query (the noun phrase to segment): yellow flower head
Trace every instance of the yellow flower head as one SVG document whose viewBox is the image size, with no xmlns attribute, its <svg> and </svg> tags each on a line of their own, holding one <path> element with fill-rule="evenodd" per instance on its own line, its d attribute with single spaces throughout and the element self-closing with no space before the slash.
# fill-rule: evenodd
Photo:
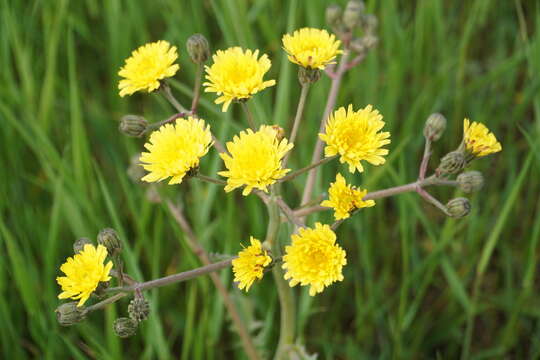
<svg viewBox="0 0 540 360">
<path fill-rule="evenodd" d="M 257 239 L 250 237 L 250 241 L 251 245 L 239 252 L 238 257 L 232 261 L 234 277 L 234 282 L 237 282 L 240 290 L 245 289 L 247 292 L 255 280 L 263 278 L 264 268 L 270 264 L 273 259 L 269 256 L 268 256 L 266 251 L 262 249 L 261 242 Z"/>
<path fill-rule="evenodd" d="M 149 43 L 140 47 L 132 53 L 131 57 L 125 60 L 125 64 L 120 70 L 118 74 L 125 79 L 120 80 L 118 87 L 120 90 L 120 96 L 130 95 L 138 91 L 144 90 L 151 92 L 159 88 L 160 84 L 160 80 L 174 76 L 179 69 L 179 65 L 174 63 L 178 56 L 175 46 L 171 47 L 167 41 L 162 40 L 153 43 Z"/>
<path fill-rule="evenodd" d="M 327 121 L 325 133 L 318 136 L 326 143 L 325 152 L 326 157 L 330 157 L 336 155 L 340 155 L 340 163 L 348 162 L 349 167 L 349 171 L 353 173 L 357 170 L 363 173 L 363 167 L 360 161 L 364 160 L 374 165 L 381 165 L 386 161 L 382 156 L 388 154 L 388 150 L 381 147 L 390 143 L 390 132 L 379 132 L 385 124 L 382 117 L 377 110 L 373 110 L 371 105 L 366 106 L 365 108 L 355 112 L 351 104 L 346 111 L 344 107 L 340 108 L 331 115 Z"/>
<path fill-rule="evenodd" d="M 464 141 L 466 149 L 472 154 L 477 157 L 485 156 L 502 150 L 502 146 L 497 140 L 494 134 L 490 132 L 488 128 L 481 123 L 474 122 L 470 123 L 469 119 L 465 118 L 464 121 Z"/>
<path fill-rule="evenodd" d="M 224 51 L 219 49 L 213 57 L 214 62 L 212 66 L 205 66 L 208 82 L 204 82 L 205 92 L 215 92 L 219 96 L 215 101 L 216 104 L 223 103 L 222 111 L 226 112 L 231 102 L 235 100 L 248 99 L 258 92 L 268 87 L 275 85 L 275 80 L 263 81 L 264 74 L 271 68 L 271 62 L 265 53 L 258 59 L 259 50 L 244 50 L 239 47 L 233 47 Z"/>
<path fill-rule="evenodd" d="M 321 204 L 321 206 L 330 207 L 334 209 L 334 215 L 336 220 L 339 220 L 349 218 L 351 212 L 357 209 L 367 207 L 371 207 L 375 205 L 375 201 L 371 200 L 363 201 L 363 197 L 367 194 L 367 190 L 360 190 L 353 186 L 347 185 L 344 177 L 339 172 L 336 176 L 336 181 L 332 183 L 328 191 L 329 195 L 329 200 L 324 200 Z"/>
<path fill-rule="evenodd" d="M 150 152 L 143 152 L 140 158 L 141 164 L 149 173 L 141 179 L 150 183 L 160 181 L 166 178 L 171 177 L 169 184 L 177 184 L 181 183 L 185 175 L 192 170 L 198 168 L 199 164 L 200 158 L 206 154 L 213 142 L 210 130 L 210 126 L 205 123 L 203 119 L 194 118 L 190 116 L 188 119 L 178 119 L 175 124 L 165 124 L 151 134 L 149 141 L 145 144 L 145 148 Z"/>
<path fill-rule="evenodd" d="M 329 34 L 326 30 L 322 30 L 314 28 L 303 28 L 295 31 L 292 35 L 288 34 L 284 35 L 282 39 L 283 46 L 288 55 L 290 61 L 306 68 L 317 69 L 324 69 L 327 64 L 331 64 L 337 55 L 344 52 L 338 49 L 341 43 L 333 34 Z"/>
<path fill-rule="evenodd" d="M 287 270 L 284 276 L 285 280 L 289 280 L 289 285 L 292 287 L 298 284 L 302 286 L 310 285 L 309 294 L 312 296 L 323 291 L 325 286 L 328 286 L 334 282 L 343 280 L 342 269 L 346 262 L 346 253 L 340 246 L 336 244 L 336 236 L 329 226 L 316 223 L 315 229 L 309 228 L 300 228 L 298 233 L 291 236 L 292 241 L 291 245 L 285 247 L 285 252 L 282 268 Z"/>
<path fill-rule="evenodd" d="M 293 146 L 285 138 L 280 141 L 276 138 L 277 132 L 272 126 L 262 125 L 258 131 L 254 132 L 250 129 L 241 132 L 238 136 L 234 136 L 233 141 L 227 143 L 227 148 L 230 154 L 223 153 L 219 154 L 224 161 L 227 171 L 222 171 L 217 174 L 228 178 L 224 191 L 229 192 L 244 185 L 246 186 L 242 193 L 245 196 L 249 194 L 254 187 L 267 192 L 267 186 L 271 185 L 284 176 L 291 169 L 282 169 L 281 160 L 285 155 Z"/>
<path fill-rule="evenodd" d="M 102 245 L 98 245 L 97 248 L 90 244 L 86 244 L 82 251 L 72 257 L 68 258 L 65 263 L 61 265 L 60 270 L 67 276 L 57 277 L 57 283 L 60 285 L 63 292 L 59 294 L 58 298 L 63 299 L 67 298 L 80 299 L 77 306 L 82 306 L 95 290 L 100 282 L 111 280 L 110 279 L 109 273 L 113 265 L 111 261 L 104 265 L 104 261 L 107 255 L 107 249 Z"/>
</svg>

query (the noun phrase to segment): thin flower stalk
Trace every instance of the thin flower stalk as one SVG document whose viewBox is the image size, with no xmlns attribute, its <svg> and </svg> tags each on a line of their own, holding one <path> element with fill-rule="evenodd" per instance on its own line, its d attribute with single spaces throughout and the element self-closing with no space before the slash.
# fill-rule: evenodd
<svg viewBox="0 0 540 360">
<path fill-rule="evenodd" d="M 291 133 L 289 137 L 289 141 L 294 144 L 303 115 L 307 98 L 309 91 L 310 87 L 310 83 L 304 83 L 301 88 L 301 92 L 292 128 Z M 283 167 L 285 167 L 287 163 L 289 157 L 291 153 L 289 152 L 285 157 L 283 161 Z"/>
<path fill-rule="evenodd" d="M 347 70 L 347 66 L 350 53 L 347 49 L 341 57 L 338 67 L 333 77 L 324 112 L 321 121 L 319 133 L 323 133 L 325 129 L 326 121 L 335 106 L 341 83 L 343 76 Z M 317 173 L 317 169 L 313 168 L 309 173 L 306 181 L 301 201 L 301 205 L 310 201 L 313 192 Z M 322 156 L 323 144 L 322 140 L 318 137 L 312 157 L 312 164 L 318 163 Z"/>
<path fill-rule="evenodd" d="M 203 68 L 202 64 L 198 63 L 196 71 L 194 88 L 193 93 L 193 97 L 191 107 L 191 112 L 192 114 L 196 113 L 198 104 L 200 99 L 201 89 L 202 80 L 203 72 Z"/>
<path fill-rule="evenodd" d="M 180 113 L 188 113 L 188 111 L 173 95 L 170 87 L 168 83 L 162 81 L 162 85 L 160 87 L 161 92 L 165 99 L 170 102 L 171 105 Z"/>
</svg>

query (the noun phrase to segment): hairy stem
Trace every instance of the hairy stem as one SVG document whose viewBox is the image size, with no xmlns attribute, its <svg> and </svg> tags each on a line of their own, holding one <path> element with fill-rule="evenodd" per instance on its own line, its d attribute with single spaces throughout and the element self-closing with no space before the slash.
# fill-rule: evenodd
<svg viewBox="0 0 540 360">
<path fill-rule="evenodd" d="M 166 124 L 171 123 L 175 121 L 179 118 L 185 117 L 187 114 L 183 112 L 182 112 L 175 114 L 168 118 L 162 121 L 154 123 L 149 124 L 146 129 L 144 134 L 148 134 Z"/>
<path fill-rule="evenodd" d="M 294 121 L 293 123 L 293 127 L 290 134 L 289 142 L 294 144 L 302 118 L 304 110 L 307 97 L 310 88 L 310 84 L 309 82 L 302 85 L 301 92 Z M 283 161 L 283 167 L 285 167 L 291 152 L 288 152 Z"/>
<path fill-rule="evenodd" d="M 420 180 L 424 180 L 427 169 L 428 164 L 431 156 L 431 140 L 428 138 L 426 138 L 424 152 L 423 156 L 419 170 L 419 175 L 418 179 Z"/>
<path fill-rule="evenodd" d="M 103 308 L 115 302 L 128 295 L 129 294 L 125 292 L 121 292 L 121 293 L 116 294 L 102 301 L 90 306 L 86 308 L 86 312 L 89 313 Z"/>
<path fill-rule="evenodd" d="M 127 292 L 142 291 L 164 286 L 188 280 L 214 272 L 231 266 L 232 259 L 217 262 L 187 271 L 174 274 L 160 278 L 121 287 L 115 287 L 105 290 L 108 292 Z"/>
<path fill-rule="evenodd" d="M 253 131 L 256 131 L 256 127 L 253 116 L 248 106 L 246 101 L 240 101 L 241 105 L 246 115 L 247 119 L 249 125 Z"/>
<path fill-rule="evenodd" d="M 429 202 L 435 205 L 446 213 L 445 207 L 437 201 L 440 206 L 431 201 L 434 199 L 431 195 L 425 196 L 424 193 L 427 194 L 423 188 L 429 186 L 437 185 L 444 186 L 456 186 L 458 182 L 450 180 L 440 179 L 434 176 L 431 176 L 423 180 L 385 189 L 367 193 L 363 198 L 363 200 L 374 200 L 389 197 L 403 193 L 416 191 Z M 300 219 L 310 214 L 322 211 L 330 210 L 332 208 L 324 207 L 319 205 L 315 205 L 310 207 L 304 207 L 294 210 L 294 215 Z"/>
<path fill-rule="evenodd" d="M 191 106 L 191 111 L 192 113 L 196 113 L 197 108 L 199 100 L 200 100 L 200 91 L 202 79 L 203 71 L 203 66 L 201 63 L 197 63 L 197 68 L 196 72 L 194 88 L 193 93 L 193 98 Z"/>
<path fill-rule="evenodd" d="M 165 82 L 162 82 L 161 86 L 160 87 L 161 92 L 163 95 L 179 113 L 186 113 L 189 111 L 184 107 L 180 104 L 180 103 L 172 94 L 170 86 Z"/>
<path fill-rule="evenodd" d="M 327 119 L 335 106 L 342 78 L 346 70 L 348 59 L 351 54 L 346 49 L 340 60 L 338 68 L 333 77 L 324 112 L 321 121 L 319 133 L 323 133 L 325 129 Z M 314 187 L 316 178 L 317 170 L 315 167 L 308 175 L 301 201 L 301 205 L 302 205 L 310 201 Z M 321 158 L 323 147 L 322 139 L 318 138 L 315 147 L 312 158 L 312 163 L 317 163 Z"/>
<path fill-rule="evenodd" d="M 194 177 L 206 182 L 223 186 L 227 184 L 227 182 L 219 179 L 217 179 L 207 176 L 200 174 L 198 174 L 194 176 Z"/>
<path fill-rule="evenodd" d="M 333 157 L 329 157 L 321 159 L 303 168 L 293 172 L 286 176 L 280 179 L 279 182 L 285 182 L 293 179 L 300 175 L 317 167 L 324 164 L 329 162 L 337 158 L 337 156 L 331 156 Z"/>
</svg>

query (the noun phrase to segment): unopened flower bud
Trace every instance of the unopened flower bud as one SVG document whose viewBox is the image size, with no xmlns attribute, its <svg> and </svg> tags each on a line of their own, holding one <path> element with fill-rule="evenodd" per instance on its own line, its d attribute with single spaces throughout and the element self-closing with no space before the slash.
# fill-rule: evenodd
<svg viewBox="0 0 540 360">
<path fill-rule="evenodd" d="M 280 141 L 285 137 L 285 131 L 283 128 L 278 125 L 271 125 L 272 129 L 274 130 L 276 135 L 275 135 L 277 140 Z"/>
<path fill-rule="evenodd" d="M 376 31 L 378 25 L 378 21 L 376 16 L 372 14 L 365 14 L 362 19 L 363 27 L 364 32 L 369 35 L 373 35 Z"/>
<path fill-rule="evenodd" d="M 60 305 L 55 311 L 58 321 L 61 326 L 70 326 L 76 323 L 80 322 L 84 320 L 86 315 L 86 309 L 83 307 L 77 307 L 77 302 L 70 302 Z"/>
<path fill-rule="evenodd" d="M 368 34 L 361 38 L 362 43 L 365 49 L 370 49 L 375 47 L 378 43 L 378 37 L 374 35 Z"/>
<path fill-rule="evenodd" d="M 432 113 L 426 121 L 423 132 L 425 138 L 435 142 L 440 139 L 446 128 L 447 119 L 441 114 L 439 113 Z"/>
<path fill-rule="evenodd" d="M 188 38 L 186 44 L 187 50 L 193 62 L 200 64 L 204 63 L 209 59 L 210 55 L 209 43 L 205 37 L 201 34 L 194 34 Z"/>
<path fill-rule="evenodd" d="M 119 126 L 119 130 L 124 134 L 128 136 L 135 137 L 141 137 L 145 132 L 147 128 L 148 124 L 147 120 L 144 117 L 135 115 L 124 115 L 121 119 Z"/>
<path fill-rule="evenodd" d="M 457 180 L 460 189 L 466 193 L 470 193 L 478 191 L 482 188 L 484 183 L 484 179 L 482 173 L 478 171 L 468 171 L 458 175 Z"/>
<path fill-rule="evenodd" d="M 129 317 L 135 321 L 140 322 L 147 319 L 150 311 L 149 303 L 143 296 L 137 296 L 129 302 L 128 309 Z"/>
<path fill-rule="evenodd" d="M 347 29 L 351 30 L 358 26 L 360 22 L 363 13 L 365 9 L 365 5 L 362 1 L 354 0 L 350 0 L 347 4 L 345 9 L 343 13 L 343 22 Z"/>
<path fill-rule="evenodd" d="M 298 78 L 301 85 L 303 85 L 316 82 L 320 77 L 320 70 L 318 69 L 313 69 L 309 68 L 299 67 L 298 74 Z"/>
<path fill-rule="evenodd" d="M 334 29 L 340 29 L 342 25 L 342 9 L 339 5 L 335 4 L 330 4 L 326 9 L 326 11 L 325 15 L 327 24 Z"/>
<path fill-rule="evenodd" d="M 456 198 L 451 200 L 446 204 L 446 208 L 450 216 L 456 218 L 460 218 L 465 216 L 468 215 L 471 209 L 471 205 L 468 199 L 467 198 L 459 197 L 461 198 Z"/>
<path fill-rule="evenodd" d="M 106 228 L 101 230 L 97 238 L 98 244 L 105 246 L 109 255 L 113 257 L 117 255 L 121 252 L 122 248 L 122 244 L 117 233 L 114 229 L 110 228 Z"/>
<path fill-rule="evenodd" d="M 113 325 L 114 331 L 116 335 L 122 338 L 126 338 L 132 336 L 136 333 L 138 325 L 137 321 L 127 317 L 122 317 L 115 320 Z"/>
<path fill-rule="evenodd" d="M 92 244 L 90 240 L 87 238 L 83 237 L 76 240 L 73 245 L 73 249 L 75 254 L 76 254 L 83 250 L 85 245 L 90 244 Z"/>
<path fill-rule="evenodd" d="M 454 174 L 458 172 L 464 168 L 466 164 L 466 160 L 464 154 L 460 151 L 454 151 L 445 155 L 441 160 L 441 162 L 436 170 L 436 175 L 447 174 Z"/>
</svg>

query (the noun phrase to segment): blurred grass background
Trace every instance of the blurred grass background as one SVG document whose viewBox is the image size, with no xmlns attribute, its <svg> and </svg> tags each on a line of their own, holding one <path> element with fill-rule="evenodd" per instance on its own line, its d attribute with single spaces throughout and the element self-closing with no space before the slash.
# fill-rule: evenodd
<svg viewBox="0 0 540 360">
<path fill-rule="evenodd" d="M 153 314 L 133 339 L 121 340 L 112 333 L 112 321 L 126 314 L 127 300 L 89 317 L 87 321 L 69 328 L 59 328 L 55 319 L 58 267 L 72 252 L 72 241 L 83 236 L 94 238 L 102 227 L 115 227 L 128 244 L 125 252 L 128 272 L 138 279 L 149 279 L 200 265 L 186 245 L 182 233 L 164 206 L 147 202 L 144 188 L 131 182 L 125 173 L 131 157 L 142 149 L 143 140 L 125 138 L 117 132 L 118 118 L 127 113 L 141 114 L 154 122 L 168 117 L 174 110 L 157 95 L 136 95 L 122 100 L 117 94 L 118 70 L 132 50 L 146 42 L 165 39 L 179 47 L 181 69 L 172 88 L 184 104 L 189 102 L 195 69 L 184 49 L 185 40 L 196 31 L 208 36 L 213 50 L 235 45 L 262 49 L 274 62 L 268 78 L 278 79 L 278 85 L 256 96 L 250 105 L 259 120 L 289 127 L 299 94 L 295 67 L 286 60 L 279 42 L 283 33 L 304 26 L 324 27 L 324 10 L 329 1 L 269 0 L 41 1 L 0 0 L 0 159 L 2 166 L 0 184 L 0 352 L 3 358 L 66 358 L 217 359 L 244 358 L 238 338 L 208 277 L 149 292 Z M 356 109 L 370 103 L 381 111 L 393 136 L 387 164 L 347 178 L 372 190 L 414 181 L 423 148 L 422 126 L 430 112 L 441 111 L 449 120 L 448 132 L 436 146 L 435 159 L 455 148 L 461 139 L 463 116 L 485 123 L 503 143 L 503 152 L 475 162 L 472 167 L 483 172 L 488 180 L 483 191 L 472 196 L 473 211 L 466 219 L 450 220 L 411 193 L 378 202 L 377 206 L 362 212 L 339 229 L 338 239 L 349 255 L 344 280 L 313 299 L 298 289 L 300 341 L 321 359 L 458 358 L 469 335 L 472 359 L 540 357 L 540 306 L 538 278 L 540 225 L 540 32 L 539 2 L 514 0 L 426 1 L 368 0 L 368 10 L 378 16 L 380 44 L 344 81 L 337 105 L 354 104 Z M 206 250 L 234 254 L 250 236 L 264 236 L 266 213 L 258 198 L 225 193 L 216 186 L 189 181 L 163 190 L 182 203 Z M 276 344 L 279 316 L 276 293 L 270 275 L 244 296 L 230 286 L 231 274 L 225 270 L 221 274 L 240 305 L 259 346 L 270 355 Z M 311 90 L 304 125 L 290 163 L 294 169 L 308 164 L 330 82 L 325 77 Z M 224 115 L 213 103 L 214 95 L 204 95 L 201 112 L 221 140 L 229 139 L 245 122 L 237 106 Z M 222 164 L 213 150 L 202 163 L 203 174 L 215 173 Z M 317 186 L 323 192 L 339 167 L 335 163 L 325 168 Z M 304 177 L 286 189 L 289 200 L 297 205 Z M 432 192 L 444 202 L 460 193 L 449 189 L 437 189 Z M 309 219 L 331 222 L 330 213 Z"/>
</svg>

